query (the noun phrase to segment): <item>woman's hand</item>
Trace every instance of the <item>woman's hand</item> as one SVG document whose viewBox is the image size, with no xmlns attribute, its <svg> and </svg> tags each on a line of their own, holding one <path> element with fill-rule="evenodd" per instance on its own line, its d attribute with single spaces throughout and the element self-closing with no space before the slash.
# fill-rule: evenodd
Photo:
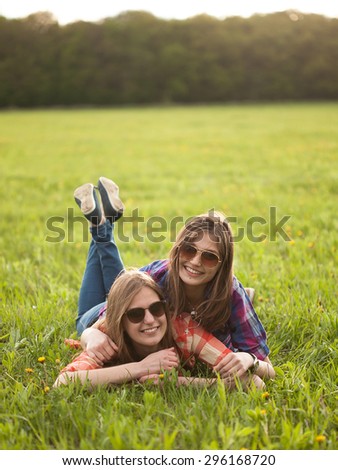
<svg viewBox="0 0 338 470">
<path fill-rule="evenodd" d="M 159 374 L 163 371 L 170 370 L 179 366 L 179 359 L 176 353 L 174 347 L 162 350 L 157 352 L 150 354 L 141 361 L 139 362 L 142 364 L 142 368 L 145 368 L 146 373 L 142 375 Z"/>
<path fill-rule="evenodd" d="M 214 371 L 218 372 L 222 378 L 230 378 L 235 376 L 239 378 L 245 375 L 248 369 L 252 366 L 253 360 L 252 356 L 250 354 L 243 352 L 233 352 L 228 354 L 214 367 Z"/>
<path fill-rule="evenodd" d="M 140 377 L 138 380 L 141 383 L 150 383 L 153 385 L 159 385 L 163 383 L 163 374 L 151 374 Z"/>
<path fill-rule="evenodd" d="M 222 378 L 228 378 L 233 377 L 243 378 L 247 375 L 251 376 L 247 371 L 253 364 L 253 359 L 251 355 L 245 352 L 238 352 L 236 353 L 232 352 L 225 357 L 214 367 L 214 371 L 218 372 Z M 255 375 L 261 378 L 266 379 L 271 379 L 275 378 L 275 372 L 270 360 L 268 356 L 263 360 L 259 360 L 257 370 L 255 371 Z"/>
<path fill-rule="evenodd" d="M 83 347 L 91 358 L 92 358 L 96 361 L 98 365 L 102 366 L 111 360 L 116 356 L 118 349 L 115 343 L 104 333 L 96 328 L 87 328 L 82 334 L 81 339 L 81 343 Z"/>
</svg>

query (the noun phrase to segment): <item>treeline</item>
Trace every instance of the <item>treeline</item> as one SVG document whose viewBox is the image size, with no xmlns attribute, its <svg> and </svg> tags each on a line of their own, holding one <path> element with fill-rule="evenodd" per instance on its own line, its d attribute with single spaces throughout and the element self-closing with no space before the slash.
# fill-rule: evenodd
<svg viewBox="0 0 338 470">
<path fill-rule="evenodd" d="M 338 99 L 338 20 L 316 15 L 307 15 L 294 12 L 284 12 L 267 15 L 255 15 L 248 19 L 237 17 L 221 20 L 204 15 L 185 20 L 161 20 L 146 12 L 127 12 L 97 23 L 81 22 L 60 26 L 50 13 L 41 12 L 22 19 L 10 20 L 0 16 L 0 107 L 23 107 L 67 105 L 113 105 L 151 103 L 176 103 L 219 102 L 253 100 L 315 100 Z"/>
</svg>

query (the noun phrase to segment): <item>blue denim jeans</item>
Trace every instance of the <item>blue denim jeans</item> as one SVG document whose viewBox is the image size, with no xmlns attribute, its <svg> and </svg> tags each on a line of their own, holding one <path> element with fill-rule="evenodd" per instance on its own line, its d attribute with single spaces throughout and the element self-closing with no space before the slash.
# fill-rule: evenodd
<svg viewBox="0 0 338 470">
<path fill-rule="evenodd" d="M 80 334 L 97 320 L 101 308 L 105 305 L 107 296 L 111 286 L 120 272 L 124 270 L 124 266 L 117 247 L 114 240 L 113 231 L 113 225 L 107 220 L 104 224 L 97 226 L 92 226 L 90 229 L 92 236 L 92 240 L 90 245 L 84 274 L 80 290 L 78 306 L 78 316 L 76 322 L 76 327 L 78 334 Z"/>
</svg>

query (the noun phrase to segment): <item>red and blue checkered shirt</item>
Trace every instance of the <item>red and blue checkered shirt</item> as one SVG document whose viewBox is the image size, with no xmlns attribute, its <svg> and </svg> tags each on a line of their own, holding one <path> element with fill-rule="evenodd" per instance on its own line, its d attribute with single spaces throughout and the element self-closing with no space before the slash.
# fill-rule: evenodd
<svg viewBox="0 0 338 470">
<path fill-rule="evenodd" d="M 257 315 L 244 288 L 235 276 L 233 278 L 233 290 L 231 304 L 231 312 L 229 320 L 225 323 L 224 328 L 212 331 L 212 334 L 222 342 L 225 346 L 234 351 L 250 352 L 256 355 L 258 359 L 263 360 L 268 356 L 270 351 L 267 345 L 266 332 Z M 168 273 L 169 260 L 157 260 L 141 268 L 140 270 L 148 273 L 165 292 L 165 284 Z"/>
<path fill-rule="evenodd" d="M 269 354 L 269 349 L 266 343 L 266 333 L 241 283 L 233 276 L 233 289 L 230 318 L 225 324 L 223 329 L 216 330 L 210 333 L 205 330 L 192 319 L 190 313 L 183 313 L 173 320 L 173 337 L 182 362 L 185 366 L 192 367 L 197 358 L 212 367 L 216 365 L 219 361 L 229 353 L 229 349 L 235 351 L 251 352 L 262 360 Z M 148 273 L 164 291 L 165 283 L 168 273 L 168 260 L 158 260 L 140 269 Z M 84 351 L 62 370 L 62 372 L 71 372 L 79 370 L 85 370 L 96 369 L 101 367 Z M 106 306 L 101 309 L 100 317 L 104 317 L 106 313 Z M 73 347 L 80 347 L 80 341 L 73 341 Z M 105 332 L 104 324 L 100 324 L 100 330 Z"/>
<path fill-rule="evenodd" d="M 182 313 L 172 320 L 172 328 L 174 343 L 183 368 L 192 368 L 195 364 L 197 358 L 212 368 L 231 351 L 226 346 L 194 321 L 189 313 Z M 73 372 L 81 370 L 90 370 L 103 368 L 94 359 L 90 357 L 86 351 L 80 352 L 80 354 L 73 358 L 72 362 L 62 369 L 61 374 L 67 372 Z M 66 339 L 64 342 L 74 349 L 81 349 L 81 344 L 79 340 Z M 104 322 L 92 325 L 106 334 L 106 327 Z M 103 318 L 106 311 L 102 311 Z"/>
</svg>

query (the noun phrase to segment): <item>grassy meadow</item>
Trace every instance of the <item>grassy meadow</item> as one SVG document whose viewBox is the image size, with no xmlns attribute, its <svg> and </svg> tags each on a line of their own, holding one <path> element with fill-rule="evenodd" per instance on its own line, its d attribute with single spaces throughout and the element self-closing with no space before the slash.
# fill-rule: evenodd
<svg viewBox="0 0 338 470">
<path fill-rule="evenodd" d="M 5 111 L 0 113 L 0 145 L 1 177 L 0 288 L 1 306 L 0 449 L 337 449 L 337 267 L 338 103 L 284 104 L 65 110 Z M 95 182 L 104 175 L 117 181 L 126 208 L 122 239 L 118 242 L 126 266 L 141 266 L 152 260 L 165 257 L 172 243 L 174 229 L 190 216 L 215 208 L 234 218 L 233 227 L 235 234 L 245 233 L 235 245 L 235 273 L 243 284 L 256 288 L 255 308 L 267 331 L 272 360 L 277 372 L 277 378 L 267 384 L 266 392 L 226 392 L 220 385 L 205 389 L 177 388 L 167 381 L 161 391 L 150 384 L 97 389 L 94 393 L 76 384 L 58 389 L 51 388 L 59 371 L 75 353 L 64 345 L 64 338 L 74 337 L 78 294 L 89 242 L 87 228 L 73 199 L 73 189 L 85 182 Z M 276 222 L 289 216 L 282 228 L 288 237 L 274 234 L 271 207 L 276 212 Z M 164 241 L 157 242 L 146 237 L 150 227 L 149 219 L 162 231 Z M 250 234 L 250 222 L 260 216 L 261 223 L 251 225 L 256 242 Z M 172 222 L 175 217 L 181 217 L 176 227 Z M 135 229 L 143 240 L 135 240 Z M 142 217 L 144 222 L 137 223 L 136 216 Z"/>
</svg>

